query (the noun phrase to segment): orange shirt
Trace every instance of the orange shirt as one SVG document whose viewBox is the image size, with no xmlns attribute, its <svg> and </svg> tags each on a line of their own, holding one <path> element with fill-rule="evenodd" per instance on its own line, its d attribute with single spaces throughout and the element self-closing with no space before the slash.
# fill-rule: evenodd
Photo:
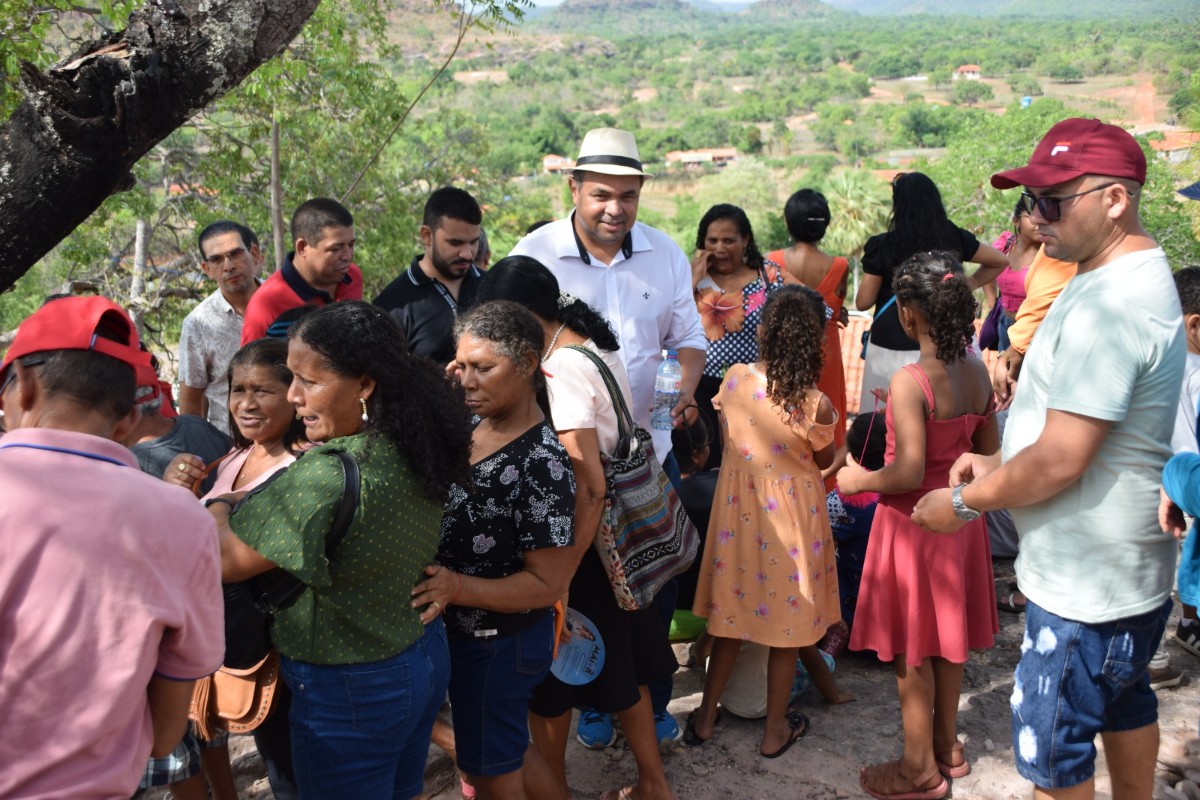
<svg viewBox="0 0 1200 800">
<path fill-rule="evenodd" d="M 1016 319 L 1008 330 L 1010 348 L 1024 355 L 1037 328 L 1045 317 L 1051 305 L 1066 284 L 1076 274 L 1077 264 L 1073 262 L 1065 262 L 1045 256 L 1044 244 L 1031 263 L 1026 278 L 1026 296 L 1017 312 Z"/>
</svg>

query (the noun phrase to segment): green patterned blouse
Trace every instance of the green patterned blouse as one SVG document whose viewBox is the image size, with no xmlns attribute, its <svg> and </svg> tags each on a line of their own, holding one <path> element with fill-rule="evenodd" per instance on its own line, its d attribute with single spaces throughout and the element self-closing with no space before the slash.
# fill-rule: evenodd
<svg viewBox="0 0 1200 800">
<path fill-rule="evenodd" d="M 418 480 L 397 448 L 384 437 L 363 434 L 335 439 L 304 454 L 275 481 L 245 502 L 229 521 L 234 534 L 258 552 L 302 580 L 309 587 L 292 606 L 276 614 L 271 637 L 280 652 L 294 660 L 318 664 L 368 663 L 389 658 L 404 650 L 424 633 L 417 612 L 410 608 L 410 592 L 437 553 L 442 507 L 424 496 Z M 325 541 L 344 487 L 341 463 L 332 453 L 347 451 L 358 460 L 361 476 L 361 497 L 349 530 L 329 564 L 324 557 Z"/>
</svg>

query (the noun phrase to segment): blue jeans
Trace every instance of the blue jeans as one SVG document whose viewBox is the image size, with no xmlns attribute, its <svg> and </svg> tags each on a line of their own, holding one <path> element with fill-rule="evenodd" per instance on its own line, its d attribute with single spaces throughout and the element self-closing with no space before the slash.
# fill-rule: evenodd
<svg viewBox="0 0 1200 800">
<path fill-rule="evenodd" d="M 1011 700 L 1013 737 L 1017 770 L 1026 779 L 1045 789 L 1067 788 L 1085 782 L 1093 776 L 1097 733 L 1131 731 L 1157 722 L 1157 701 L 1148 679 L 1148 665 L 1160 641 L 1173 603 L 1169 600 L 1151 612 L 1110 622 L 1090 624 L 1064 619 L 1029 601 L 1026 607 L 1026 631 Z"/>
<path fill-rule="evenodd" d="M 282 657 L 282 675 L 293 696 L 290 712 L 294 766 L 302 800 L 351 797 L 364 800 L 391 798 L 407 800 L 422 793 L 424 769 L 433 723 L 445 696 L 449 674 L 449 658 L 444 625 L 439 618 L 427 626 L 424 635 L 400 654 L 376 663 L 319 666 Z"/>
<path fill-rule="evenodd" d="M 552 616 L 548 615 L 529 627 L 513 634 L 475 640 L 455 638 L 451 643 L 452 667 L 450 698 L 453 714 L 458 768 L 471 776 L 492 777 L 507 774 L 522 768 L 529 743 L 528 710 L 533 691 L 548 675 L 553 656 L 554 625 Z"/>
</svg>

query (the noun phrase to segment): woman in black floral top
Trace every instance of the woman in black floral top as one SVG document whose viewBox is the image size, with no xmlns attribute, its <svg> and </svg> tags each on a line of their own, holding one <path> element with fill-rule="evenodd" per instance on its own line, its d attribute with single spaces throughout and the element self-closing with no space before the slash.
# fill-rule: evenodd
<svg viewBox="0 0 1200 800">
<path fill-rule="evenodd" d="M 554 790 L 546 764 L 528 744 L 527 712 L 530 695 L 550 670 L 554 640 L 553 603 L 565 594 L 573 568 L 575 484 L 568 456 L 550 426 L 540 365 L 544 336 L 541 326 L 521 305 L 500 301 L 481 305 L 458 321 L 456 362 L 469 409 L 481 419 L 473 431 L 471 485 L 454 485 L 445 507 L 437 565 L 428 568 L 429 579 L 417 586 L 413 604 L 444 606 L 451 656 L 450 696 L 453 709 L 458 765 L 483 799 L 526 797 L 526 787 L 541 787 L 529 794 L 546 795 Z"/>
</svg>

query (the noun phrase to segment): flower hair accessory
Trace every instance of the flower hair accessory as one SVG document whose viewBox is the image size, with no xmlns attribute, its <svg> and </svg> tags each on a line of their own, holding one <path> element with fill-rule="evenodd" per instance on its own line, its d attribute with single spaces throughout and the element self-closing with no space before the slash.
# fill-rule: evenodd
<svg viewBox="0 0 1200 800">
<path fill-rule="evenodd" d="M 577 298 L 569 293 L 564 292 L 559 295 L 557 302 L 558 308 L 565 308 L 570 306 L 576 302 Z"/>
</svg>

